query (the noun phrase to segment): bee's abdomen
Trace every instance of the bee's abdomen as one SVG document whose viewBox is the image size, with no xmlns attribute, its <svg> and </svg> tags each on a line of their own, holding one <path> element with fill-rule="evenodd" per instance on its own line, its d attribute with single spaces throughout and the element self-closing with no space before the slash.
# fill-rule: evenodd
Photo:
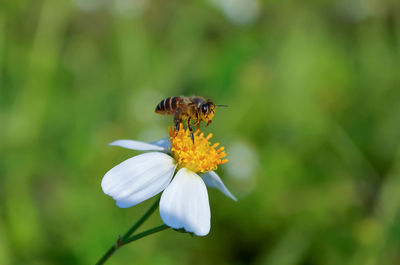
<svg viewBox="0 0 400 265">
<path fill-rule="evenodd" d="M 182 99 L 181 97 L 168 97 L 160 102 L 156 107 L 155 111 L 156 113 L 165 114 L 173 114 L 177 109 Z"/>
</svg>

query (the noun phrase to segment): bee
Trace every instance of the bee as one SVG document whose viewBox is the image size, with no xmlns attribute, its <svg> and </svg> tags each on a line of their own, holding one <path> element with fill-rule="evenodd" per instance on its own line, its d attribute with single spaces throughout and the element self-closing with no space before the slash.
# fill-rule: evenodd
<svg viewBox="0 0 400 265">
<path fill-rule="evenodd" d="M 187 119 L 187 126 L 191 133 L 191 138 L 193 142 L 194 140 L 193 131 L 191 125 L 191 121 L 193 120 L 194 125 L 199 126 L 202 121 L 207 122 L 206 127 L 211 123 L 214 116 L 216 106 L 217 107 L 226 107 L 226 105 L 216 105 L 211 101 L 199 96 L 186 97 L 182 96 L 178 96 L 176 97 L 169 97 L 161 101 L 156 107 L 155 112 L 160 114 L 167 115 L 174 115 L 173 119 L 174 123 L 174 127 L 175 131 L 178 131 L 183 119 Z"/>
</svg>

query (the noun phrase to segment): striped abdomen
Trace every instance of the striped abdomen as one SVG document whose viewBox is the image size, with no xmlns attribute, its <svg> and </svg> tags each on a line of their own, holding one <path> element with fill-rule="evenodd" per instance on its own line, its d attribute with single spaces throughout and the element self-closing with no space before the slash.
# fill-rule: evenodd
<svg viewBox="0 0 400 265">
<path fill-rule="evenodd" d="M 160 102 L 156 107 L 155 112 L 161 114 L 174 114 L 180 106 L 183 100 L 183 98 L 181 97 L 168 97 Z"/>
</svg>

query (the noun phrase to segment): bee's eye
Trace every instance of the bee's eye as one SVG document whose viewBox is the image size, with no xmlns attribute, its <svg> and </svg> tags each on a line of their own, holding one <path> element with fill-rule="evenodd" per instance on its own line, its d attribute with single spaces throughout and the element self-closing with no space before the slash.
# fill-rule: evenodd
<svg viewBox="0 0 400 265">
<path fill-rule="evenodd" d="M 201 108 L 201 109 L 204 115 L 205 114 L 206 114 L 208 110 L 208 105 L 207 104 L 203 104 Z"/>
</svg>

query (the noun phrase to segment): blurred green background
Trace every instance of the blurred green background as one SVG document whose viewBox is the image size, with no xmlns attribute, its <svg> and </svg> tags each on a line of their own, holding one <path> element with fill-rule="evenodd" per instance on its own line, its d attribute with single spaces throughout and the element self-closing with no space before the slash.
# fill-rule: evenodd
<svg viewBox="0 0 400 265">
<path fill-rule="evenodd" d="M 211 233 L 205 237 L 195 237 L 169 230 L 148 237 L 122 248 L 109 260 L 109 264 L 366 264 L 400 264 L 400 3 L 396 1 L 364 0 L 266 1 L 244 0 L 101 0 L 41 1 L 7 0 L 0 4 L 0 264 L 94 264 L 106 250 L 152 204 L 154 198 L 129 209 L 119 209 L 111 198 L 103 194 L 100 185 L 103 175 L 115 165 L 139 153 L 106 145 L 117 138 L 152 141 L 165 137 L 172 118 L 154 114 L 154 108 L 161 99 L 175 95 L 203 95 L 218 104 L 228 104 L 230 108 L 218 109 L 213 123 L 203 130 L 215 134 L 212 140 L 221 142 L 226 148 L 230 162 L 217 170 L 227 186 L 240 199 L 236 203 L 215 190 L 209 189 L 212 217 Z M 140 230 L 161 224 L 158 211 Z"/>
</svg>

